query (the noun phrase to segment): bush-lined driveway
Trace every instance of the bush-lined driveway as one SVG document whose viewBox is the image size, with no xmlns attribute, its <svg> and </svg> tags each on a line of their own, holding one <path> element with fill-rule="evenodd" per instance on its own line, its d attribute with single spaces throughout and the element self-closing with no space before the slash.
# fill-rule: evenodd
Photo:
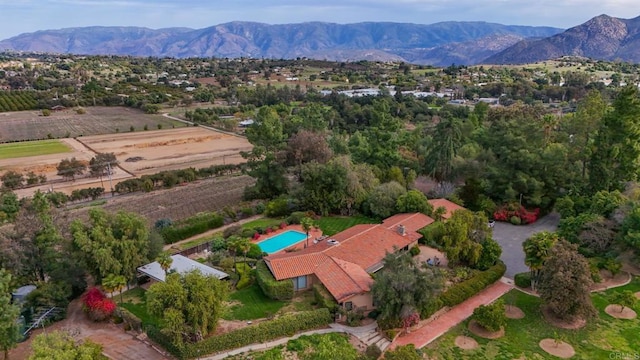
<svg viewBox="0 0 640 360">
<path fill-rule="evenodd" d="M 522 247 L 522 243 L 533 234 L 543 231 L 556 231 L 560 216 L 556 213 L 552 213 L 529 225 L 514 225 L 504 222 L 496 222 L 493 231 L 493 237 L 501 246 L 503 251 L 501 258 L 507 267 L 505 276 L 512 279 L 516 273 L 530 271 L 524 263 L 525 256 Z"/>
</svg>

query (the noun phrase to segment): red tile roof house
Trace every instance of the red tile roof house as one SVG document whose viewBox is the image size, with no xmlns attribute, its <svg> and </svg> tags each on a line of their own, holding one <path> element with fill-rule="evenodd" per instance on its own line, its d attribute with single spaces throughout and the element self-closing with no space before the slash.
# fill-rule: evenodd
<svg viewBox="0 0 640 360">
<path fill-rule="evenodd" d="M 419 213 L 409 213 L 407 214 L 398 214 L 384 220 L 382 224 L 360 224 L 343 231 L 302 250 L 295 252 L 273 254 L 264 258 L 266 264 L 276 280 L 292 279 L 296 291 L 308 289 L 315 283 L 322 283 L 339 304 L 348 310 L 353 309 L 372 310 L 374 306 L 370 291 L 373 281 L 371 274 L 383 268 L 383 260 L 386 254 L 408 249 L 416 244 L 421 236 L 417 231 L 434 222 L 429 216 Z"/>
<path fill-rule="evenodd" d="M 448 220 L 456 210 L 461 210 L 465 208 L 457 204 L 446 199 L 432 199 L 427 201 L 432 205 L 434 211 L 440 207 L 444 207 L 446 211 L 443 216 L 442 216 L 444 220 Z"/>
</svg>

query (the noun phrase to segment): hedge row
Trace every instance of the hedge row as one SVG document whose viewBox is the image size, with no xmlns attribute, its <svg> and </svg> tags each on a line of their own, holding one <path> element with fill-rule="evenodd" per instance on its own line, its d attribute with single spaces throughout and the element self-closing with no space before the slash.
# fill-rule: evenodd
<svg viewBox="0 0 640 360">
<path fill-rule="evenodd" d="M 263 259 L 256 264 L 256 281 L 266 296 L 275 300 L 288 300 L 293 298 L 294 292 L 293 282 L 289 280 L 276 281 Z"/>
<path fill-rule="evenodd" d="M 514 280 L 516 286 L 523 288 L 527 288 L 531 287 L 531 273 L 529 272 L 525 272 L 523 273 L 519 273 L 515 275 Z"/>
<path fill-rule="evenodd" d="M 335 313 L 338 309 L 338 305 L 332 296 L 325 287 L 321 284 L 314 284 L 313 286 L 314 298 L 318 306 L 322 308 L 327 308 L 330 312 Z"/>
<path fill-rule="evenodd" d="M 171 244 L 205 232 L 212 229 L 220 227 L 224 225 L 224 220 L 222 216 L 218 215 L 211 215 L 205 216 L 199 216 L 191 218 L 182 225 L 172 225 L 161 229 L 160 232 L 163 237 L 166 244 Z"/>
<path fill-rule="evenodd" d="M 188 344 L 184 346 L 181 352 L 181 358 L 194 358 L 203 355 L 241 347 L 257 343 L 264 343 L 285 336 L 291 336 L 298 332 L 309 330 L 326 326 L 332 322 L 332 317 L 328 309 L 322 308 L 311 311 L 288 314 L 267 322 L 263 322 L 220 335 L 210 337 L 200 342 L 192 344 Z"/>
<path fill-rule="evenodd" d="M 177 358 L 181 359 L 183 358 L 182 354 L 183 352 L 182 348 L 177 346 L 172 342 L 168 336 L 162 333 L 160 329 L 153 326 L 146 326 L 146 332 L 147 336 L 152 340 L 170 353 L 176 356 Z"/>
<path fill-rule="evenodd" d="M 115 191 L 120 194 L 137 192 L 141 191 L 148 192 L 158 189 L 165 188 L 171 188 L 179 184 L 191 182 L 211 177 L 215 177 L 223 175 L 230 174 L 241 171 L 245 168 L 245 164 L 224 164 L 222 165 L 215 165 L 205 168 L 198 169 L 192 168 L 164 171 L 149 175 L 144 175 L 139 178 L 129 179 L 118 183 L 115 187 Z"/>
<path fill-rule="evenodd" d="M 451 307 L 459 304 L 481 291 L 501 278 L 504 274 L 506 270 L 505 263 L 500 262 L 485 271 L 481 272 L 462 282 L 454 285 L 449 288 L 439 296 L 444 306 L 448 306 Z"/>
</svg>

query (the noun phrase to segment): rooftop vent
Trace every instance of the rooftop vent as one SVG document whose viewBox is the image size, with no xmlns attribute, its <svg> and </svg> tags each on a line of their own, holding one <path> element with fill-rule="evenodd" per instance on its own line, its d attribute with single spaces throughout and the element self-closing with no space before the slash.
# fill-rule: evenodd
<svg viewBox="0 0 640 360">
<path fill-rule="evenodd" d="M 406 235 L 406 230 L 404 225 L 398 225 L 397 230 L 398 234 L 402 235 L 402 236 Z"/>
<path fill-rule="evenodd" d="M 333 239 L 329 239 L 328 241 L 327 239 L 327 243 L 330 245 L 336 245 L 340 243 L 337 240 Z"/>
</svg>

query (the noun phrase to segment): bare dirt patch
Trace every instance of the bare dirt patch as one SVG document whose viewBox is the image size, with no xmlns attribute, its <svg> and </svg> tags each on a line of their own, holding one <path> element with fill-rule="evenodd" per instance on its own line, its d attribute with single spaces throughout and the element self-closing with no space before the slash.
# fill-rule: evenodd
<svg viewBox="0 0 640 360">
<path fill-rule="evenodd" d="M 634 319 L 637 317 L 637 313 L 633 309 L 626 307 L 622 308 L 620 305 L 614 304 L 606 306 L 605 311 L 606 313 L 611 316 L 618 319 Z"/>
<path fill-rule="evenodd" d="M 492 332 L 479 325 L 474 319 L 469 322 L 468 328 L 472 333 L 483 338 L 490 339 L 496 339 L 504 336 L 505 332 L 504 327 L 498 331 Z"/>
<path fill-rule="evenodd" d="M 556 327 L 564 329 L 580 329 L 586 325 L 586 319 L 576 319 L 572 321 L 569 321 L 557 318 L 547 307 L 542 307 L 542 312 L 545 320 L 550 324 Z"/>
<path fill-rule="evenodd" d="M 188 167 L 201 168 L 213 165 L 241 163 L 245 161 L 240 155 L 240 151 L 248 151 L 253 147 L 246 139 L 198 127 L 191 127 L 187 128 L 138 132 L 113 135 L 101 135 L 81 138 L 81 142 L 96 152 L 114 152 L 119 159 L 136 158 L 140 161 L 130 162 L 122 161 L 119 166 L 136 175 L 151 174 L 166 170 L 184 169 Z"/>
<path fill-rule="evenodd" d="M 505 308 L 505 314 L 507 318 L 512 319 L 521 319 L 525 317 L 525 313 L 519 308 L 515 306 L 511 305 L 506 305 Z"/>
<path fill-rule="evenodd" d="M 547 339 L 540 340 L 539 346 L 546 352 L 554 356 L 562 358 L 570 358 L 575 355 L 575 351 L 571 345 L 565 342 L 557 342 L 553 339 Z"/>
<path fill-rule="evenodd" d="M 472 350 L 478 348 L 478 344 L 476 340 L 470 337 L 464 336 L 457 336 L 454 342 L 456 346 L 464 350 Z"/>
<path fill-rule="evenodd" d="M 635 293 L 636 298 L 640 299 L 640 291 L 638 292 Z"/>
</svg>

